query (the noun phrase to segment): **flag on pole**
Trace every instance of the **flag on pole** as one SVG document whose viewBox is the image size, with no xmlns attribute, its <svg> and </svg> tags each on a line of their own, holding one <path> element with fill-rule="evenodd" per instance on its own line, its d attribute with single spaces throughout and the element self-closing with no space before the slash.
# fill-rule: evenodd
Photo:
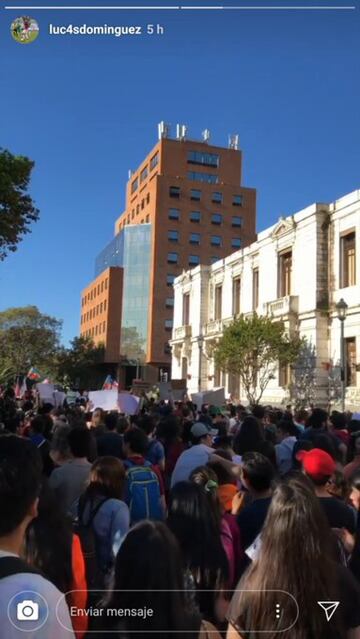
<svg viewBox="0 0 360 639">
<path fill-rule="evenodd" d="M 34 381 L 39 381 L 41 377 L 41 375 L 39 371 L 35 367 L 31 367 L 27 375 L 27 378 Z"/>
<path fill-rule="evenodd" d="M 118 383 L 111 375 L 107 375 L 103 385 L 102 390 L 112 390 L 118 388 Z"/>
<path fill-rule="evenodd" d="M 26 377 L 24 376 L 21 385 L 20 382 L 20 378 L 18 377 L 16 382 L 15 389 L 15 395 L 17 399 L 21 399 L 23 397 L 27 390 Z"/>
<path fill-rule="evenodd" d="M 16 380 L 15 388 L 14 389 L 16 398 L 20 398 L 21 387 L 20 386 L 19 377 L 17 377 Z"/>
</svg>

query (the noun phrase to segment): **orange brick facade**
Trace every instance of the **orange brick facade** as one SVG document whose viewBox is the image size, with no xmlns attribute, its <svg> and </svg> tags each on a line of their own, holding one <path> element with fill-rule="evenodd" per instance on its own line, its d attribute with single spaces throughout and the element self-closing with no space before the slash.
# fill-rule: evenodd
<svg viewBox="0 0 360 639">
<path fill-rule="evenodd" d="M 152 229 L 148 323 L 147 364 L 162 367 L 170 367 L 170 357 L 167 342 L 171 338 L 173 293 L 171 282 L 173 278 L 197 263 L 208 264 L 230 254 L 241 246 L 245 246 L 256 240 L 256 190 L 241 186 L 242 154 L 239 150 L 218 147 L 204 142 L 163 138 L 156 145 L 127 182 L 125 210 L 115 222 L 115 235 L 129 225 L 150 223 Z M 205 153 L 211 159 L 210 165 L 202 162 Z M 204 175 L 215 183 L 199 180 Z M 85 291 L 95 286 L 96 280 Z M 216 166 L 211 164 L 217 157 Z M 116 350 L 120 353 L 120 343 Z M 111 341 L 116 342 L 115 336 Z"/>
<path fill-rule="evenodd" d="M 122 291 L 123 269 L 116 267 L 111 267 L 107 269 L 88 286 L 82 291 L 81 300 L 80 335 L 90 337 L 96 345 L 103 344 L 105 348 L 105 362 L 117 362 L 119 358 L 119 350 L 121 319 L 122 299 Z"/>
</svg>

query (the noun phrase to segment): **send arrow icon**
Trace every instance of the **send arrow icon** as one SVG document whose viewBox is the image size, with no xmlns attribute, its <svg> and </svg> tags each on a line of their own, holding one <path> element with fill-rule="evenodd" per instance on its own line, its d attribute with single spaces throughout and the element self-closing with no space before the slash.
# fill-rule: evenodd
<svg viewBox="0 0 360 639">
<path fill-rule="evenodd" d="M 318 605 L 324 610 L 326 617 L 327 621 L 329 622 L 337 609 L 340 603 L 339 601 L 317 601 Z"/>
</svg>

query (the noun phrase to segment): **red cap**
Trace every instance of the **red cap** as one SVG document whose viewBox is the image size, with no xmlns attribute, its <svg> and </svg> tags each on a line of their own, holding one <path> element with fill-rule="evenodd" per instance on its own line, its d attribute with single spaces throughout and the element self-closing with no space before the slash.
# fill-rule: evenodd
<svg viewBox="0 0 360 639">
<path fill-rule="evenodd" d="M 336 468 L 336 464 L 332 457 L 326 452 L 321 449 L 316 448 L 309 451 L 300 450 L 296 456 L 297 460 L 302 462 L 304 471 L 311 477 L 322 477 L 331 476 L 334 472 Z"/>
</svg>

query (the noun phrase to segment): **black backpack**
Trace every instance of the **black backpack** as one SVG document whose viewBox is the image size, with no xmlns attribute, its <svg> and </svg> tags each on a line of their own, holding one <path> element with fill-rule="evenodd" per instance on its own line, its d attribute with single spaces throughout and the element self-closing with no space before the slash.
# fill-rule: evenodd
<svg viewBox="0 0 360 639">
<path fill-rule="evenodd" d="M 25 562 L 25 561 L 18 557 L 8 555 L 10 556 L 0 557 L 0 580 L 20 573 L 41 574 L 38 570 Z"/>
<path fill-rule="evenodd" d="M 95 533 L 93 527 L 93 522 L 96 515 L 102 506 L 109 498 L 106 497 L 98 501 L 94 507 L 92 507 L 92 502 L 84 496 L 79 499 L 77 519 L 73 522 L 73 531 L 79 537 L 84 558 L 87 584 L 89 590 L 103 587 L 103 573 L 98 563 L 98 560 Z M 89 512 L 85 522 L 84 515 L 85 509 L 89 503 Z"/>
</svg>

